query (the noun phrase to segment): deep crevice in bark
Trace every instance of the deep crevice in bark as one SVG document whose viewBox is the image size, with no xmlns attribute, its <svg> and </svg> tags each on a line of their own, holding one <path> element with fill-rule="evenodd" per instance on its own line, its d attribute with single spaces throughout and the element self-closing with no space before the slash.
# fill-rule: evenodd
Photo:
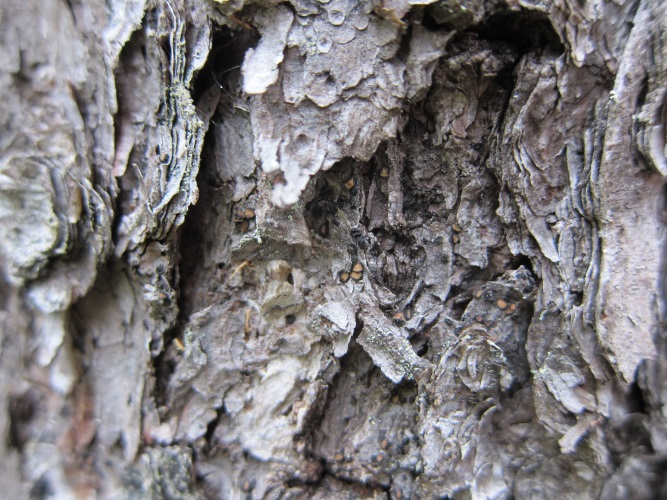
<svg viewBox="0 0 667 500">
<path fill-rule="evenodd" d="M 522 9 L 518 11 L 499 11 L 487 17 L 481 24 L 474 26 L 469 30 L 478 33 L 482 37 L 491 41 L 500 41 L 509 42 L 518 48 L 521 53 L 549 51 L 558 54 L 564 53 L 565 48 L 548 17 L 541 12 Z"/>
</svg>

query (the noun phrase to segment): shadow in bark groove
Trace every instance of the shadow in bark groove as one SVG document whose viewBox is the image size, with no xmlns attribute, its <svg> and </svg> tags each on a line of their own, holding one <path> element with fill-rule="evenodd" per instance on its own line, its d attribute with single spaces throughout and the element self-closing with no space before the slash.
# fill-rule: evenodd
<svg viewBox="0 0 667 500">
<path fill-rule="evenodd" d="M 313 455 L 319 457 L 325 465 L 326 474 L 347 484 L 356 484 L 384 491 L 390 491 L 393 476 L 400 473 L 405 467 L 401 462 L 412 459 L 416 461 L 415 452 L 416 436 L 413 429 L 416 412 L 415 399 L 418 391 L 414 383 L 406 382 L 396 385 L 390 383 L 362 348 L 352 340 L 348 353 L 341 360 L 341 368 L 331 385 L 320 425 L 313 429 Z M 362 414 L 357 411 L 360 406 L 366 408 Z M 411 468 L 407 468 L 404 472 L 410 473 Z"/>
<path fill-rule="evenodd" d="M 522 9 L 518 11 L 500 11 L 491 15 L 478 25 L 471 28 L 470 30 L 477 33 L 482 37 L 489 40 L 497 40 L 509 42 L 516 46 L 520 52 L 525 53 L 534 51 L 538 52 L 547 51 L 557 54 L 563 53 L 565 48 L 548 17 L 540 12 Z"/>
<path fill-rule="evenodd" d="M 7 437 L 9 447 L 17 450 L 21 452 L 24 446 L 33 436 L 32 422 L 39 410 L 39 404 L 41 397 L 36 389 L 30 389 L 26 393 L 10 395 L 8 405 L 9 421 L 9 425 Z"/>
<path fill-rule="evenodd" d="M 171 376 L 177 366 L 184 327 L 193 313 L 214 301 L 220 303 L 230 296 L 223 289 L 214 294 L 208 288 L 208 283 L 201 274 L 208 272 L 205 253 L 210 246 L 210 226 L 219 213 L 228 211 L 231 201 L 216 170 L 215 148 L 217 135 L 215 128 L 220 126 L 222 119 L 218 106 L 235 107 L 239 88 L 227 88 L 236 80 L 246 50 L 257 43 L 257 33 L 249 29 L 233 31 L 225 27 L 216 27 L 213 35 L 212 46 L 207 61 L 194 81 L 192 95 L 194 103 L 198 103 L 198 113 L 203 113 L 210 117 L 210 125 L 204 139 L 200 169 L 196 180 L 199 190 L 199 201 L 189 209 L 177 238 L 179 259 L 176 267 L 177 299 L 179 313 L 176 325 L 164 334 L 163 349 L 158 353 L 153 362 L 156 379 L 154 397 L 159 408 L 171 401 L 168 391 Z M 218 412 L 218 418 L 211 421 L 208 435 L 212 436 L 220 416 Z M 212 89 L 217 90 L 220 99 L 210 97 Z M 218 234 L 224 238 L 226 234 Z"/>
</svg>

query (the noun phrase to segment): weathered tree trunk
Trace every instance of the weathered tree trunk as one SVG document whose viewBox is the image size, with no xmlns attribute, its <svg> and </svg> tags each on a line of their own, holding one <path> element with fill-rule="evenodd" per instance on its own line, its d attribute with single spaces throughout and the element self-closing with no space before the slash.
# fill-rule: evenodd
<svg viewBox="0 0 667 500">
<path fill-rule="evenodd" d="M 667 146 L 667 3 L 662 0 L 292 0 L 288 2 L 228 0 L 6 0 L 1 3 L 0 284 L 0 417 L 3 497 L 206 498 L 647 498 L 667 495 L 667 356 L 665 259 Z"/>
</svg>

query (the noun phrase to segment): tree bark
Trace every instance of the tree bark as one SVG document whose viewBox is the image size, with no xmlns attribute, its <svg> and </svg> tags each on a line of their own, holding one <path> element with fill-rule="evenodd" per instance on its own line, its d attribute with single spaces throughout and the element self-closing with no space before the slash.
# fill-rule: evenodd
<svg viewBox="0 0 667 500">
<path fill-rule="evenodd" d="M 667 361 L 665 239 L 666 230 L 667 4 L 660 0 L 409 0 L 293 0 L 289 2 L 226 0 L 26 0 L 1 3 L 0 288 L 0 417 L 3 496 L 10 498 L 535 498 L 650 498 L 667 496 Z"/>
</svg>

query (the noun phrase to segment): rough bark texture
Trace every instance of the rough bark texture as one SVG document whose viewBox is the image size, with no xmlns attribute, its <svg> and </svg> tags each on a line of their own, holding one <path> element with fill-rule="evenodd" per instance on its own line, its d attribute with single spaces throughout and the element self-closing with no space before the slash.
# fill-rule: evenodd
<svg viewBox="0 0 667 500">
<path fill-rule="evenodd" d="M 1 490 L 6 498 L 537 498 L 647 498 L 667 495 L 667 361 L 665 239 L 666 232 L 667 4 L 661 0 L 292 0 L 288 2 L 228 0 L 25 0 L 0 4 L 0 270 L 0 370 Z"/>
</svg>

